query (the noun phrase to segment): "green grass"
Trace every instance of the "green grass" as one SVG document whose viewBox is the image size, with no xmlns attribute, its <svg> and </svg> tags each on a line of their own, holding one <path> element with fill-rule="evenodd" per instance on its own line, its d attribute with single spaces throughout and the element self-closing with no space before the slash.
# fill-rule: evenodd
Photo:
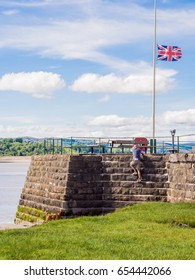
<svg viewBox="0 0 195 280">
<path fill-rule="evenodd" d="M 143 203 L 121 209 L 111 214 L 103 216 L 84 217 L 54 221 L 42 225 L 24 229 L 19 229 L 0 231 L 0 259 L 13 260 L 81 260 L 152 260 L 195 260 L 195 204 L 185 203 L 170 204 L 168 203 Z"/>
</svg>

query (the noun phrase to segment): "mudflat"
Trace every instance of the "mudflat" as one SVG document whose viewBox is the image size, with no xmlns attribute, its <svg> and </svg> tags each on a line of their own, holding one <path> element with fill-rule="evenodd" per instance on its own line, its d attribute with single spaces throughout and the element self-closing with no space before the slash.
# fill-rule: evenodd
<svg viewBox="0 0 195 280">
<path fill-rule="evenodd" d="M 26 161 L 30 162 L 31 160 L 31 156 L 0 156 L 0 163 L 7 163 L 11 162 L 9 163 L 20 162 L 28 162 Z"/>
<path fill-rule="evenodd" d="M 16 224 L 0 224 L 0 230 L 17 229 L 22 228 L 26 228 L 34 226 L 34 224 L 27 223 L 23 222 L 24 223 Z"/>
</svg>

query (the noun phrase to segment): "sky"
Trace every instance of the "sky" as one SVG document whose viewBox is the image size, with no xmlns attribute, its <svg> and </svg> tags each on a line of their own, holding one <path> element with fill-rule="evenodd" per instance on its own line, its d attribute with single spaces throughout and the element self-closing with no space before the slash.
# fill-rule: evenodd
<svg viewBox="0 0 195 280">
<path fill-rule="evenodd" d="M 151 137 L 153 132 L 153 83 L 154 7 L 153 0 L 22 0 L 0 0 L 0 7 L 0 137 L 90 137 Z M 195 39 L 195 0 L 157 0 L 156 19 L 156 43 L 162 45 L 179 46 L 182 50 L 182 60 L 174 62 L 156 60 L 155 121 L 155 137 L 170 135 L 170 130 L 176 129 L 176 135 L 182 135 L 195 134 L 195 75 L 194 71 L 195 61 L 194 55 Z"/>
</svg>

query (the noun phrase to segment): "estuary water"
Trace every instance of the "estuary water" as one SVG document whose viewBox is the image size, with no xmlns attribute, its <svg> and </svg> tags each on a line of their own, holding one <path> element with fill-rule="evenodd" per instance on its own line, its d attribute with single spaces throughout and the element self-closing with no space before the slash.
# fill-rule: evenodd
<svg viewBox="0 0 195 280">
<path fill-rule="evenodd" d="M 15 215 L 19 201 L 22 189 L 23 188 L 27 173 L 30 163 L 30 161 L 26 161 L 20 162 L 21 161 L 17 161 L 15 162 L 0 162 L 0 224 L 13 224 L 14 222 Z"/>
</svg>

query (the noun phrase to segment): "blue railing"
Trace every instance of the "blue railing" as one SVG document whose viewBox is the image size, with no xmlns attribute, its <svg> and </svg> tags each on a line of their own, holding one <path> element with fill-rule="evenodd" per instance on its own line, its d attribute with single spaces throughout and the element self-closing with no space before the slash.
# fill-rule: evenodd
<svg viewBox="0 0 195 280">
<path fill-rule="evenodd" d="M 126 154 L 130 153 L 136 138 L 138 137 L 111 137 L 107 138 L 87 137 L 69 137 L 65 138 L 46 138 L 44 141 L 44 154 L 66 154 L 64 153 L 72 154 L 95 154 L 110 153 L 115 154 L 126 153 Z M 176 136 L 173 144 L 173 140 L 171 136 L 161 137 L 155 138 L 154 146 L 151 137 L 146 137 L 148 141 L 148 144 L 142 144 L 140 145 L 142 149 L 146 148 L 146 153 L 166 154 L 174 152 L 187 153 L 191 153 L 195 152 L 195 140 L 190 141 L 188 135 L 184 136 Z M 188 138 L 185 140 L 186 136 Z"/>
</svg>

